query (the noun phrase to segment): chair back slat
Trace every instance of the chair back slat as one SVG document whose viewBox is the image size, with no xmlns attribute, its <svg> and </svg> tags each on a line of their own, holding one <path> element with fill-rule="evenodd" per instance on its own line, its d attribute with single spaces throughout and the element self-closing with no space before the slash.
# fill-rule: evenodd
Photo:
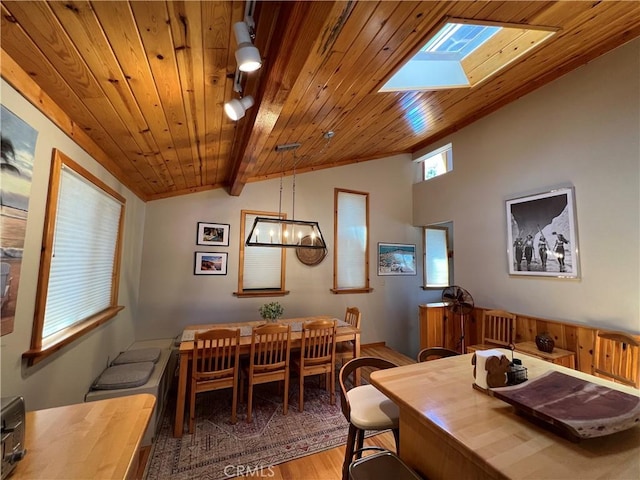
<svg viewBox="0 0 640 480">
<path fill-rule="evenodd" d="M 345 322 L 355 328 L 360 328 L 361 317 L 361 313 L 357 307 L 347 307 L 345 315 Z"/>
<path fill-rule="evenodd" d="M 640 388 L 640 336 L 628 334 L 623 332 L 596 331 L 592 370 L 594 375 L 637 388 Z"/>
<path fill-rule="evenodd" d="M 515 326 L 515 314 L 498 310 L 489 310 L 483 312 L 482 335 L 482 343 L 508 347 L 513 342 L 513 337 Z"/>
<path fill-rule="evenodd" d="M 261 371 L 276 370 L 287 366 L 289 362 L 291 325 L 272 324 L 267 324 L 253 329 L 252 335 L 251 356 L 253 368 L 257 371 Z"/>
<path fill-rule="evenodd" d="M 321 320 L 304 323 L 302 330 L 301 351 L 301 357 L 302 365 L 321 364 L 334 361 L 335 355 L 335 342 L 337 323 L 335 320 Z"/>
<path fill-rule="evenodd" d="M 239 355 L 240 329 L 213 329 L 206 332 L 196 332 L 194 338 L 193 367 L 193 375 L 197 380 L 212 379 L 233 375 L 234 370 L 239 361 Z"/>
</svg>

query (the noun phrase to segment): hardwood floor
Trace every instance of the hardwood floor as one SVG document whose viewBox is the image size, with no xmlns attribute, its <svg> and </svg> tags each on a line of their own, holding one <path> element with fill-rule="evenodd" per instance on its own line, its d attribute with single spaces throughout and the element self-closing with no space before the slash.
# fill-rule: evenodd
<svg viewBox="0 0 640 480">
<path fill-rule="evenodd" d="M 336 480 L 341 478 L 345 447 L 341 446 L 329 450 L 304 457 L 272 467 L 269 471 L 265 471 L 264 475 L 274 480 L 296 480 L 300 479 L 311 480 Z M 361 356 L 374 356 L 387 359 L 399 365 L 415 363 L 414 359 L 408 357 L 381 344 L 362 345 Z M 391 431 L 365 438 L 364 446 L 378 446 L 395 452 L 395 441 Z M 363 368 L 362 377 L 368 379 L 369 372 Z M 244 477 L 245 478 L 255 478 L 255 475 Z"/>
</svg>

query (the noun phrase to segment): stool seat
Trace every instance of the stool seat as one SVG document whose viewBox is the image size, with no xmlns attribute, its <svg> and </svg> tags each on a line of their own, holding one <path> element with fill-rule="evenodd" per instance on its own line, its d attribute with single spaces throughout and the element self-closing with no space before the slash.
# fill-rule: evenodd
<svg viewBox="0 0 640 480">
<path fill-rule="evenodd" d="M 359 429 L 366 430 L 383 430 L 387 429 L 398 428 L 399 422 L 399 410 L 396 404 L 386 397 L 385 395 L 372 385 L 363 385 L 351 389 L 346 393 L 351 406 L 350 417 L 350 422 Z"/>
</svg>

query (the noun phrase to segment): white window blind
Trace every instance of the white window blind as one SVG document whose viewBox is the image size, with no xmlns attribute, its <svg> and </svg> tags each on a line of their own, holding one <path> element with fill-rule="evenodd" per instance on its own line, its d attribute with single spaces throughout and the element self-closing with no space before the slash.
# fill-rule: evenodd
<svg viewBox="0 0 640 480">
<path fill-rule="evenodd" d="M 337 191 L 336 240 L 336 289 L 347 289 L 368 288 L 367 261 L 366 257 L 367 251 L 367 194 L 342 191 Z"/>
<path fill-rule="evenodd" d="M 281 248 L 265 247 L 248 247 L 244 246 L 245 239 L 241 239 L 242 247 L 244 250 L 243 281 L 242 290 L 248 290 L 281 289 L 282 253 Z M 255 218 L 259 215 L 245 213 L 244 230 L 245 234 L 251 231 Z M 269 215 L 260 214 L 263 217 L 269 217 Z M 277 215 L 272 217 L 277 218 Z"/>
<path fill-rule="evenodd" d="M 425 264 L 424 268 L 425 274 L 425 287 L 445 287 L 450 285 L 449 267 L 449 263 L 447 243 L 447 229 L 442 227 L 424 227 L 425 238 L 425 243 L 424 247 L 425 255 Z"/>
<path fill-rule="evenodd" d="M 60 178 L 60 184 L 55 224 L 55 229 L 43 328 L 43 338 L 76 324 L 111 306 L 112 299 L 113 277 L 119 226 L 123 208 L 120 202 L 66 166 L 62 167 Z"/>
</svg>

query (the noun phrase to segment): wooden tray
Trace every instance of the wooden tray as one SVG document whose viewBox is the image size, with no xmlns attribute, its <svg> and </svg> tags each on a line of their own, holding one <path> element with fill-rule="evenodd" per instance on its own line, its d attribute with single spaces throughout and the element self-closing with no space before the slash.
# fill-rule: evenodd
<svg viewBox="0 0 640 480">
<path fill-rule="evenodd" d="M 574 441 L 608 435 L 640 425 L 640 397 L 599 385 L 556 371 L 550 371 L 538 377 L 516 386 L 491 389 L 491 395 L 513 405 L 519 412 L 560 433 L 568 434 L 569 438 Z"/>
</svg>

